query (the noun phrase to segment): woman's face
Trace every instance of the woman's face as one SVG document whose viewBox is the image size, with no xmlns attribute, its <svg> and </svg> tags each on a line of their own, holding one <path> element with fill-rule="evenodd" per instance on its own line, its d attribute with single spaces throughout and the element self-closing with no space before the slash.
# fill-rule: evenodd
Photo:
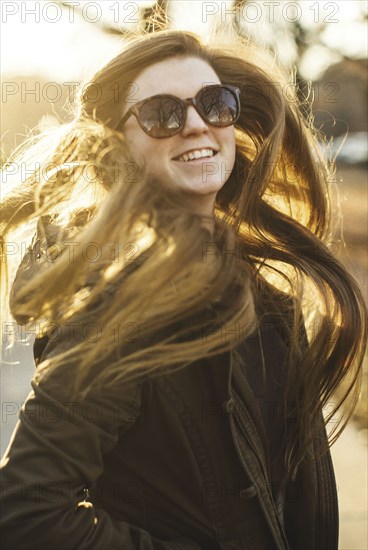
<svg viewBox="0 0 368 550">
<path fill-rule="evenodd" d="M 130 116 L 123 128 L 133 159 L 150 178 L 158 179 L 163 185 L 180 192 L 184 201 L 192 207 L 194 212 L 212 216 L 216 194 L 226 182 L 234 166 L 235 158 L 235 137 L 234 126 L 219 128 L 209 125 L 202 119 L 193 106 L 188 106 L 186 122 L 180 133 L 166 139 L 156 139 L 149 136 L 141 129 L 135 116 Z M 155 64 L 144 70 L 136 79 L 137 89 L 134 99 L 140 101 L 156 94 L 170 94 L 183 99 L 195 97 L 204 85 L 221 83 L 213 68 L 202 59 L 191 57 L 175 57 Z M 184 161 L 183 154 L 195 151 L 202 151 L 206 149 L 214 152 L 192 161 Z M 128 104 L 123 113 L 129 109 Z"/>
</svg>

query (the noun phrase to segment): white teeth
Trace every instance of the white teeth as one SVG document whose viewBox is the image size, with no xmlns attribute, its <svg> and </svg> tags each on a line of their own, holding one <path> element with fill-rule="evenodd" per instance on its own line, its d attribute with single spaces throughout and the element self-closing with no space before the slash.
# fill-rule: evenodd
<svg viewBox="0 0 368 550">
<path fill-rule="evenodd" d="M 200 149 L 202 150 L 197 150 L 186 153 L 180 156 L 178 159 L 180 161 L 188 162 L 188 161 L 205 157 L 211 157 L 216 153 L 211 149 Z"/>
</svg>

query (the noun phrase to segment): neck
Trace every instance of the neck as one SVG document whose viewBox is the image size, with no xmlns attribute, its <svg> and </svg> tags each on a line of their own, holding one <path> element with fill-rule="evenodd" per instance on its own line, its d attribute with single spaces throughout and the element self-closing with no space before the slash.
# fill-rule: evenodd
<svg viewBox="0 0 368 550">
<path fill-rule="evenodd" d="M 215 225 L 215 219 L 213 213 L 212 216 L 203 216 L 201 222 L 202 227 L 208 230 L 212 236 L 214 235 Z"/>
<path fill-rule="evenodd" d="M 193 213 L 201 216 L 202 220 L 201 224 L 205 229 L 209 230 L 212 235 L 214 232 L 215 224 L 214 207 L 215 201 L 215 197 L 211 196 L 197 196 L 193 197 L 183 196 L 182 199 L 182 203 L 186 204 L 186 206 L 189 206 Z"/>
</svg>

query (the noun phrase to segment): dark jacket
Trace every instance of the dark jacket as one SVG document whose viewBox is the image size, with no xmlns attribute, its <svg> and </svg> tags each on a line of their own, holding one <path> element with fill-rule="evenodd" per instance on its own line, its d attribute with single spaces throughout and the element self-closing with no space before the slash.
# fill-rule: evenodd
<svg viewBox="0 0 368 550">
<path fill-rule="evenodd" d="M 73 364 L 53 371 L 51 376 L 38 384 L 32 382 L 32 390 L 20 413 L 20 419 L 2 462 L 2 550 L 38 549 L 145 550 L 153 549 L 260 550 L 276 549 L 337 550 L 338 518 L 336 487 L 330 454 L 326 453 L 316 460 L 305 459 L 294 482 L 281 483 L 283 472 L 280 466 L 281 417 L 279 409 L 288 344 L 284 335 L 273 319 L 264 319 L 259 329 L 259 338 L 248 339 L 239 346 L 239 361 L 236 354 L 229 352 L 189 364 L 184 368 L 136 383 L 115 385 L 113 391 L 98 387 L 84 401 L 70 402 L 68 384 L 73 376 Z M 37 340 L 34 349 L 37 362 L 70 347 L 70 327 L 64 327 L 56 338 Z M 267 368 L 269 383 L 260 390 L 259 368 L 262 354 Z M 74 324 L 73 340 L 85 336 L 82 325 Z M 314 452 L 324 444 L 325 435 L 314 442 Z"/>
<path fill-rule="evenodd" d="M 11 443 L 4 457 L 2 473 L 2 549 L 38 548 L 149 549 L 194 548 L 230 550 L 261 549 L 337 549 L 337 504 L 335 484 L 330 455 L 325 453 L 316 463 L 305 461 L 296 481 L 288 486 L 284 496 L 280 495 L 270 479 L 270 455 L 263 438 L 264 426 L 259 408 L 242 369 L 232 360 L 230 352 L 208 360 L 194 363 L 176 372 L 105 394 L 102 389 L 85 402 L 71 403 L 68 397 L 68 372 L 64 369 L 44 383 L 35 384 L 23 408 Z M 277 358 L 283 345 L 281 341 L 264 347 L 266 361 Z M 95 507 L 77 506 L 84 498 L 87 487 Z M 43 360 L 58 348 L 49 344 L 43 354 Z M 175 545 L 172 541 L 180 538 L 192 540 L 198 544 L 186 542 Z"/>
</svg>

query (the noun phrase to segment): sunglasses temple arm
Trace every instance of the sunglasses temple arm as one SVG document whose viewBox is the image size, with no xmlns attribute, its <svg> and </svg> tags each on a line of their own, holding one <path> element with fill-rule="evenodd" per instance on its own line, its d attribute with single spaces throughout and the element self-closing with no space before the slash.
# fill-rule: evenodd
<svg viewBox="0 0 368 550">
<path fill-rule="evenodd" d="M 116 128 L 118 130 L 122 129 L 125 123 L 128 119 L 133 113 L 132 109 L 130 108 L 125 114 L 122 118 L 118 124 Z"/>
</svg>

